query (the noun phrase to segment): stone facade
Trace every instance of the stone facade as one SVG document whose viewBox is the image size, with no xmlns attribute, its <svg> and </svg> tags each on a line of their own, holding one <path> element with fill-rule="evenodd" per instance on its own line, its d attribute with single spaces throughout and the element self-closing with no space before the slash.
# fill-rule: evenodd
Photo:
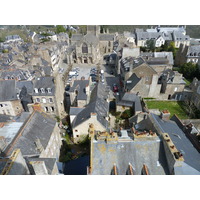
<svg viewBox="0 0 200 200">
<path fill-rule="evenodd" d="M 96 130 L 99 131 L 105 131 L 105 127 L 103 126 L 102 125 L 97 119 L 97 117 L 95 113 L 93 113 L 90 118 L 79 125 L 73 128 L 73 139 L 76 144 L 77 142 L 78 144 L 79 140 L 84 139 L 82 138 L 88 135 L 88 133 L 89 125 L 92 124 L 94 125 Z"/>
<path fill-rule="evenodd" d="M 19 115 L 23 110 L 22 105 L 20 101 L 21 100 L 12 100 L 14 101 L 10 101 L 0 102 L 0 114 L 2 114 L 14 116 Z"/>
<path fill-rule="evenodd" d="M 32 96 L 32 98 L 34 103 L 39 103 L 41 105 L 42 111 L 48 114 L 55 115 L 55 116 L 58 115 L 58 112 L 56 104 L 56 100 L 55 96 L 37 96 L 36 95 Z"/>
</svg>

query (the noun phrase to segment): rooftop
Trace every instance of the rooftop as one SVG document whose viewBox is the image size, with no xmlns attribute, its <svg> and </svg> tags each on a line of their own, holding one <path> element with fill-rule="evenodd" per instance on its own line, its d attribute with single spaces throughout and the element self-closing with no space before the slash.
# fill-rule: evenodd
<svg viewBox="0 0 200 200">
<path fill-rule="evenodd" d="M 56 121 L 47 115 L 43 113 L 40 113 L 36 111 L 30 115 L 29 120 L 26 122 L 25 127 L 22 131 L 20 136 L 12 146 L 9 150 L 9 153 L 7 150 L 6 153 L 10 154 L 10 150 L 14 149 L 19 148 L 24 156 L 27 155 L 39 155 L 40 151 L 35 144 L 38 139 L 45 150 L 53 131 L 56 124 Z"/>
<path fill-rule="evenodd" d="M 148 167 L 149 173 L 152 175 L 160 175 L 169 174 L 168 170 L 163 145 L 158 136 L 150 138 L 141 138 L 134 140 L 129 139 L 125 140 L 124 137 L 119 137 L 118 141 L 112 142 L 106 142 L 102 140 L 93 140 L 93 145 L 92 158 L 92 175 L 111 175 L 113 167 L 116 164 L 117 174 L 124 175 L 128 174 L 128 168 L 130 163 L 133 169 L 133 174 L 137 175 L 141 175 L 142 171 L 142 168 L 144 164 Z"/>
<path fill-rule="evenodd" d="M 0 81 L 0 101 L 8 101 L 15 100 L 19 99 L 17 97 L 16 82 L 15 80 L 2 80 L 4 81 Z"/>
<path fill-rule="evenodd" d="M 200 173 L 200 155 L 198 151 L 197 151 L 189 140 L 185 135 L 184 133 L 178 126 L 174 121 L 169 120 L 165 121 L 160 118 L 159 116 L 152 113 L 151 114 L 153 120 L 158 126 L 161 132 L 166 133 L 168 133 L 173 142 L 178 150 L 179 151 L 183 154 L 184 162 L 191 167 L 199 171 Z"/>
</svg>

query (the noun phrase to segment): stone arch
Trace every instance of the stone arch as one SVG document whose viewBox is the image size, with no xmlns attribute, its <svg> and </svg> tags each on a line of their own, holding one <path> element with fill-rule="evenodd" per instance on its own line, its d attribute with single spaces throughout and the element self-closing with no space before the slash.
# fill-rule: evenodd
<svg viewBox="0 0 200 200">
<path fill-rule="evenodd" d="M 88 45 L 85 43 L 83 43 L 82 48 L 82 53 L 88 53 Z"/>
</svg>

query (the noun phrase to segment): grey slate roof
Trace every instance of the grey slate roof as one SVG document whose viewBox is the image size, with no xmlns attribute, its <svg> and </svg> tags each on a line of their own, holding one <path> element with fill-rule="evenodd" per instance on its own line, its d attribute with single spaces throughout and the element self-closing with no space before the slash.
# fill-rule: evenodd
<svg viewBox="0 0 200 200">
<path fill-rule="evenodd" d="M 141 52 L 141 54 L 140 54 L 142 58 L 144 58 L 148 64 L 159 64 L 157 63 L 164 64 L 166 63 L 172 65 L 174 64 L 173 56 L 172 52 L 152 52 L 154 53 L 146 52 Z"/>
<path fill-rule="evenodd" d="M 139 58 L 129 57 L 131 56 L 127 57 L 121 60 L 121 63 L 124 68 L 128 68 L 133 69 L 143 64 L 144 63 L 145 63 L 144 59 L 140 57 Z"/>
<path fill-rule="evenodd" d="M 126 82 L 126 87 L 129 91 L 133 89 L 139 82 L 141 79 L 142 78 L 138 78 L 136 74 L 134 72 L 129 78 L 127 81 L 129 82 L 127 84 Z"/>
<path fill-rule="evenodd" d="M 190 37 L 188 35 L 184 35 L 182 32 L 178 31 L 174 31 L 172 34 L 174 40 L 177 41 L 183 41 L 190 40 Z"/>
<path fill-rule="evenodd" d="M 21 91 L 24 86 L 26 87 L 27 91 L 28 94 L 32 94 L 33 90 L 33 85 L 32 81 L 17 81 L 16 83 L 16 87 Z"/>
<path fill-rule="evenodd" d="M 102 41 L 114 41 L 114 35 L 112 34 L 99 34 L 99 40 Z"/>
<path fill-rule="evenodd" d="M 2 80 L 4 81 L 0 81 L 0 101 L 8 101 L 15 100 L 19 99 L 17 97 L 16 82 L 15 80 Z"/>
<path fill-rule="evenodd" d="M 72 107 L 70 107 L 70 110 L 69 115 L 76 115 L 82 111 L 82 110 L 86 108 Z"/>
<path fill-rule="evenodd" d="M 110 175 L 112 171 L 115 162 L 116 165 L 118 175 L 126 175 L 128 170 L 129 162 L 133 166 L 133 170 L 135 175 L 141 175 L 142 168 L 143 164 L 147 164 L 150 175 L 160 175 L 169 174 L 165 155 L 163 145 L 159 138 L 155 137 L 156 138 L 150 138 L 143 140 L 134 140 L 123 141 L 119 139 L 118 142 L 113 142 L 97 141 L 93 141 L 92 164 L 93 165 L 92 170 L 92 175 Z"/>
<path fill-rule="evenodd" d="M 15 120 L 17 122 L 25 122 L 27 120 L 31 113 L 27 112 L 23 112 L 19 115 L 14 117 L 13 120 Z"/>
<path fill-rule="evenodd" d="M 54 96 L 55 94 L 55 90 L 54 77 L 41 77 L 37 78 L 36 80 L 34 80 L 33 84 L 33 88 L 37 88 L 39 90 L 38 93 L 35 93 L 35 91 L 33 91 L 33 96 Z M 42 93 L 40 90 L 42 88 L 44 88 L 45 92 L 46 93 Z M 49 88 L 51 89 L 51 92 L 50 93 L 46 90 Z"/>
<path fill-rule="evenodd" d="M 50 138 L 53 132 L 54 128 L 56 124 L 56 120 L 53 119 L 44 113 L 40 113 L 36 111 L 30 117 L 30 121 L 28 121 L 20 136 L 12 147 L 12 149 L 14 149 L 19 148 L 21 151 L 23 156 L 35 155 L 39 155 L 40 153 L 35 144 L 35 142 L 38 138 L 39 139 L 44 149 L 46 148 Z"/>
<path fill-rule="evenodd" d="M 12 116 L 1 114 L 0 115 L 0 123 L 3 122 L 7 122 L 12 120 Z"/>
<path fill-rule="evenodd" d="M 109 105 L 107 101 L 105 99 L 107 98 L 105 89 L 106 90 L 105 86 L 101 83 L 99 82 L 92 91 L 91 96 L 90 103 L 79 113 L 78 113 L 73 122 L 72 126 L 75 127 L 82 123 L 88 119 L 90 118 L 90 114 L 92 113 L 96 113 L 97 115 L 97 119 L 106 129 L 108 126 L 108 121 L 104 118 L 108 116 L 107 115 L 109 109 Z"/>
<path fill-rule="evenodd" d="M 169 62 L 169 64 L 173 65 L 174 63 L 173 56 L 172 52 L 154 52 L 154 57 L 157 58 L 167 58 Z"/>
<path fill-rule="evenodd" d="M 8 122 L 10 123 L 6 123 L 1 129 L 0 127 L 0 136 L 3 136 L 5 138 L 6 142 L 6 146 L 5 148 L 11 143 L 18 133 L 18 132 L 22 126 L 23 124 L 23 122 Z"/>
<path fill-rule="evenodd" d="M 11 77 L 13 77 L 12 79 L 19 78 L 17 79 L 23 80 L 27 80 L 29 77 L 26 71 L 17 69 L 18 70 L 10 71 L 6 71 L 1 73 L 1 77 L 5 79 L 11 79 Z"/>
<path fill-rule="evenodd" d="M 99 39 L 94 35 L 89 33 L 84 36 L 84 41 L 85 41 L 89 44 L 94 45 L 92 46 L 97 46 L 99 42 Z"/>
<path fill-rule="evenodd" d="M 83 37 L 83 35 L 81 34 L 73 34 L 71 38 L 72 41 L 80 41 Z"/>
<path fill-rule="evenodd" d="M 125 92 L 121 99 L 122 100 L 120 100 L 115 104 L 120 105 L 130 107 L 134 106 L 134 110 L 135 112 L 138 111 L 142 111 L 142 108 L 139 96 L 135 95 L 137 94 Z"/>
<path fill-rule="evenodd" d="M 74 80 L 74 83 L 72 87 L 71 86 L 69 92 L 74 92 L 76 90 L 78 91 L 77 100 L 86 100 L 87 98 L 86 92 L 85 89 L 88 84 L 89 86 L 89 80 Z"/>
<path fill-rule="evenodd" d="M 173 142 L 178 150 L 183 154 L 184 162 L 188 165 L 197 170 L 200 171 L 200 155 L 198 151 L 197 151 L 189 140 L 185 135 L 184 133 L 178 126 L 175 122 L 170 120 L 166 121 L 163 121 L 159 116 L 152 113 L 151 112 L 151 117 L 152 115 L 153 119 L 163 133 L 168 133 Z"/>
<path fill-rule="evenodd" d="M 196 56 L 200 56 L 200 45 L 192 45 L 194 46 L 190 46 L 188 47 L 187 56 L 190 56 L 191 52 L 194 56 L 194 53 L 196 53 Z"/>
<path fill-rule="evenodd" d="M 161 37 L 162 33 L 156 32 L 137 32 L 136 34 L 137 40 L 144 40 L 157 39 L 160 35 Z"/>
</svg>

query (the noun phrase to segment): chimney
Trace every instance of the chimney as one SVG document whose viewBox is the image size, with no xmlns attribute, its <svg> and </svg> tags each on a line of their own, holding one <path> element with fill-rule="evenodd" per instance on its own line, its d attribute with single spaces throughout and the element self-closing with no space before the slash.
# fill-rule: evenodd
<svg viewBox="0 0 200 200">
<path fill-rule="evenodd" d="M 91 118 L 96 118 L 97 116 L 97 114 L 95 113 L 90 113 Z"/>
<path fill-rule="evenodd" d="M 31 161 L 31 163 L 30 163 L 32 166 L 36 175 L 48 175 L 48 172 L 45 164 L 44 161 Z"/>
<path fill-rule="evenodd" d="M 40 104 L 38 103 L 34 103 L 36 104 L 32 105 L 34 111 L 37 111 L 42 112 L 42 109 Z"/>
<path fill-rule="evenodd" d="M 160 116 L 162 120 L 168 121 L 170 117 L 170 112 L 168 110 L 164 110 L 161 112 L 161 116 Z"/>
</svg>

